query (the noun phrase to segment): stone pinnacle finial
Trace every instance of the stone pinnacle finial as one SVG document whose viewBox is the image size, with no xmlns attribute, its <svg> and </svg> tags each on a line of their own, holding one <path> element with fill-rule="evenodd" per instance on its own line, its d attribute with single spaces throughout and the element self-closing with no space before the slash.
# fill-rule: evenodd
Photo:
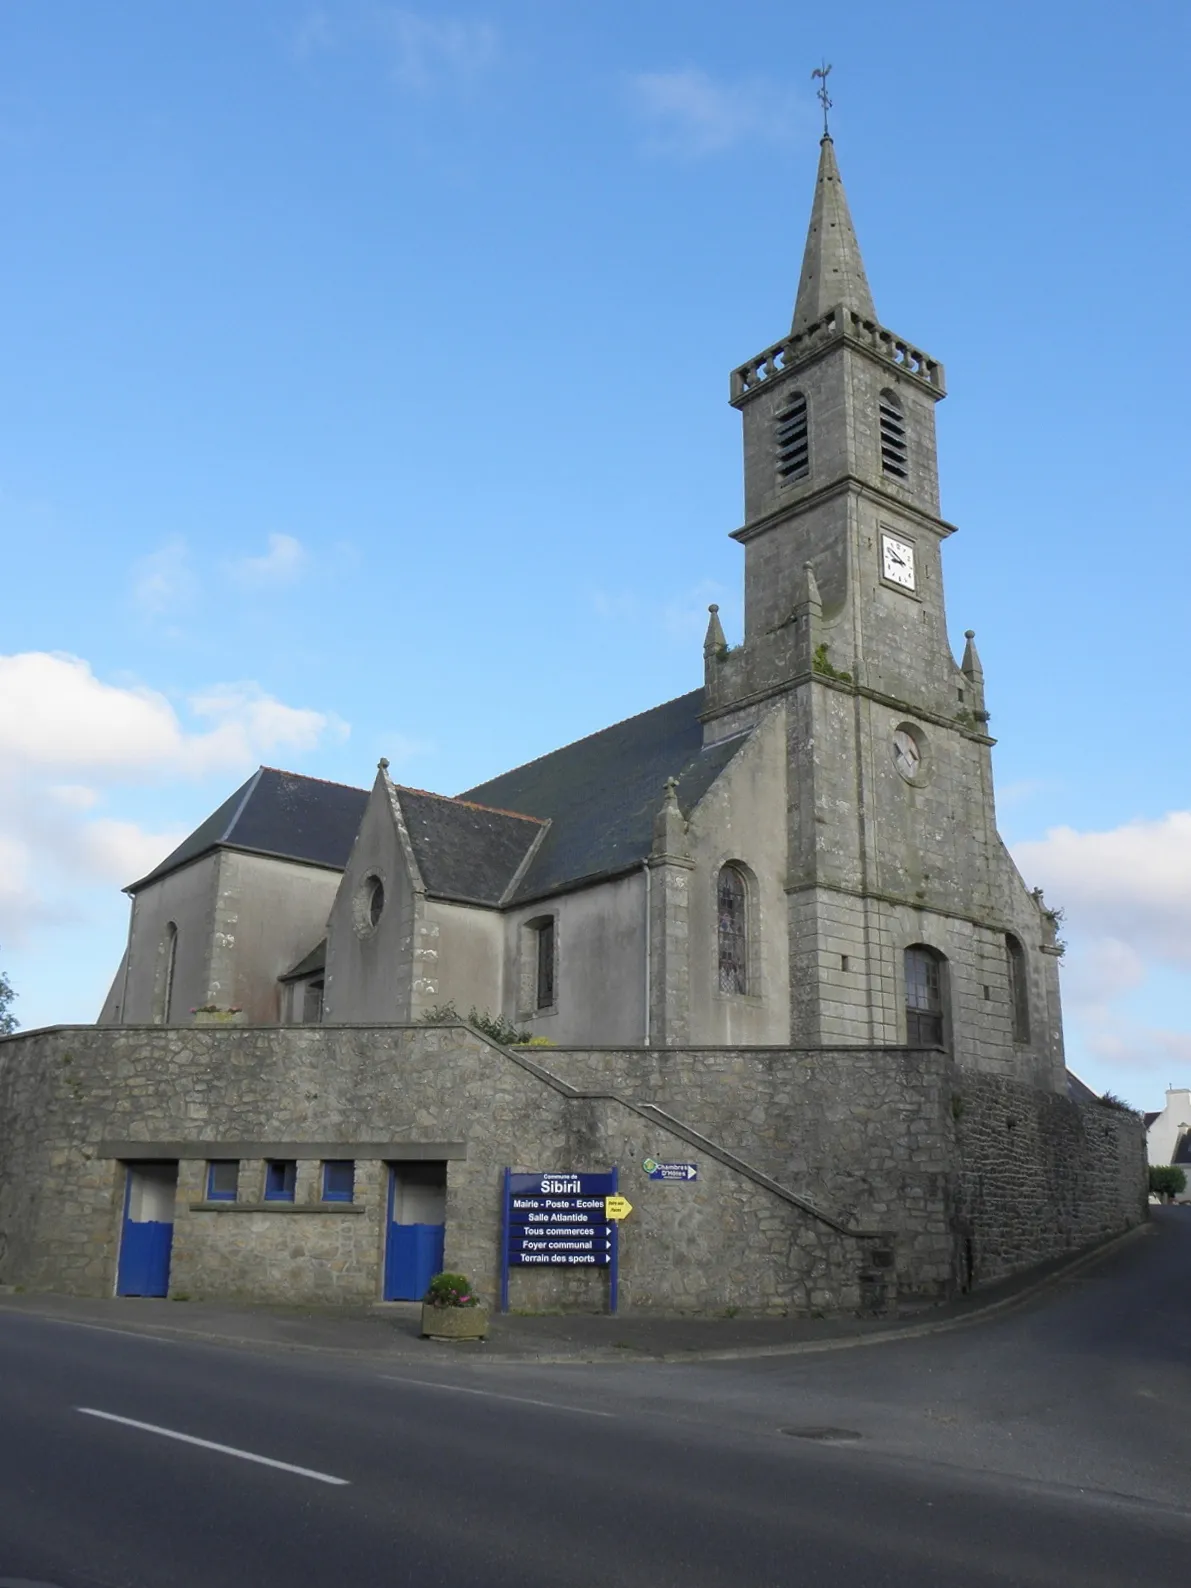
<svg viewBox="0 0 1191 1588">
<path fill-rule="evenodd" d="M 381 757 L 378 761 L 378 771 L 387 772 L 390 764 L 388 757 Z"/>
<path fill-rule="evenodd" d="M 663 799 L 655 817 L 654 825 L 652 853 L 656 855 L 675 855 L 684 853 L 686 842 L 686 825 L 677 797 L 678 781 L 672 776 L 665 781 Z"/>
<path fill-rule="evenodd" d="M 965 633 L 966 645 L 961 667 L 964 674 L 974 683 L 981 682 L 983 678 L 983 671 L 979 656 L 974 643 L 975 632 L 968 629 Z"/>
<path fill-rule="evenodd" d="M 718 616 L 719 608 L 717 603 L 711 603 L 708 608 L 710 616 L 704 643 L 704 654 L 705 658 L 718 655 L 726 646 L 726 639 Z"/>
<path fill-rule="evenodd" d="M 831 309 L 842 305 L 875 322 L 876 314 L 830 136 L 825 133 L 821 145 L 817 181 L 796 299 L 792 329 L 796 335 L 821 319 Z"/>
</svg>

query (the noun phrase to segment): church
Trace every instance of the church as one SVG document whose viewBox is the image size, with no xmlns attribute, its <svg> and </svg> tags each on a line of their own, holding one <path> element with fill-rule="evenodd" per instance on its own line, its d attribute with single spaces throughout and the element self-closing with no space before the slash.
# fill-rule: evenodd
<svg viewBox="0 0 1191 1588">
<path fill-rule="evenodd" d="M 451 797 L 398 785 L 382 759 L 370 791 L 262 767 L 150 873 L 132 884 L 128 945 L 97 1025 L 22 1033 L 0 1041 L 0 1282 L 79 1292 L 358 1303 L 418 1298 L 443 1264 L 519 1308 L 643 1306 L 681 1311 L 882 1312 L 967 1291 L 1118 1235 L 1146 1216 L 1141 1123 L 1076 1084 L 1064 1066 L 1056 916 L 1021 877 L 997 832 L 984 675 L 971 631 L 957 662 L 947 634 L 935 423 L 944 365 L 879 322 L 830 137 L 824 135 L 790 332 L 731 372 L 730 400 L 743 425 L 744 638 L 731 645 L 711 607 L 697 688 Z M 510 1271 L 510 1176 L 589 1174 L 617 1183 L 635 1210 L 623 1230 L 594 1239 L 620 1263 L 579 1269 L 561 1256 Z"/>
<path fill-rule="evenodd" d="M 414 1022 L 434 1008 L 476 1009 L 558 1045 L 948 1044 L 961 1064 L 1057 1089 L 1065 1083 L 1054 919 L 1023 883 L 997 832 L 982 669 L 971 634 L 957 665 L 945 622 L 942 547 L 954 527 L 940 516 L 934 409 L 945 393 L 943 365 L 879 323 L 830 138 L 824 138 L 791 332 L 731 374 L 731 403 L 742 413 L 744 452 L 744 642 L 729 647 L 713 607 L 702 652 L 702 687 L 450 798 L 394 784 L 383 760 L 370 793 L 264 767 L 147 876 L 134 883 L 128 949 L 101 1017 L 103 1023 L 188 1023 L 194 1009 L 240 1010 L 247 1023 Z"/>
</svg>

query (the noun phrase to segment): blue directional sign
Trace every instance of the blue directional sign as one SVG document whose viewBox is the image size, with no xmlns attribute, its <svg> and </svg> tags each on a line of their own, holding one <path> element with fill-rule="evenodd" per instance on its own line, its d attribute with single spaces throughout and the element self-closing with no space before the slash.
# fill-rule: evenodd
<svg viewBox="0 0 1191 1588">
<path fill-rule="evenodd" d="M 549 1171 L 534 1173 L 505 1171 L 505 1193 L 502 1277 L 502 1311 L 508 1311 L 508 1279 L 510 1267 L 608 1267 L 611 1271 L 611 1310 L 616 1311 L 618 1234 L 616 1223 L 608 1218 L 605 1198 L 618 1194 L 618 1172 L 614 1169 L 608 1172 L 584 1173 Z"/>
<path fill-rule="evenodd" d="M 666 1181 L 693 1181 L 698 1179 L 698 1164 L 686 1162 L 659 1162 L 650 1158 L 643 1160 L 643 1168 L 651 1180 Z"/>
</svg>

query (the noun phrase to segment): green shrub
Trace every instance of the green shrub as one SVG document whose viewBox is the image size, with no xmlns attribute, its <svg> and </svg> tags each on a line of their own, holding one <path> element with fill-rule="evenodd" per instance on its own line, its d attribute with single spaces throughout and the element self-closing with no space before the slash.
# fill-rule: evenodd
<svg viewBox="0 0 1191 1588">
<path fill-rule="evenodd" d="M 1149 1170 L 1149 1190 L 1151 1194 L 1164 1197 L 1169 1200 L 1182 1193 L 1186 1188 L 1187 1181 L 1185 1170 L 1176 1166 L 1151 1166 Z"/>
<path fill-rule="evenodd" d="M 469 1280 L 462 1274 L 443 1272 L 432 1278 L 424 1299 L 426 1303 L 439 1307 L 474 1307 L 479 1305 L 479 1299 L 473 1292 Z"/>
<path fill-rule="evenodd" d="M 502 1015 L 492 1015 L 485 1011 L 479 1011 L 473 1006 L 465 1020 L 478 1029 L 492 1041 L 505 1046 L 520 1045 L 551 1045 L 547 1039 L 535 1038 L 529 1031 L 520 1029 Z M 453 1000 L 427 1009 L 420 1018 L 425 1023 L 445 1023 L 464 1020 Z"/>
</svg>

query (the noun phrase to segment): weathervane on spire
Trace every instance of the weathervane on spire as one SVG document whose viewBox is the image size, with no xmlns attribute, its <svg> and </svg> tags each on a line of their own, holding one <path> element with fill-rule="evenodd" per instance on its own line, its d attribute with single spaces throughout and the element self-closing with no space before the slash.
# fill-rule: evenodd
<svg viewBox="0 0 1191 1588">
<path fill-rule="evenodd" d="M 812 71 L 812 80 L 819 79 L 820 83 L 816 96 L 819 100 L 823 111 L 823 134 L 825 138 L 829 137 L 828 114 L 833 102 L 829 95 L 827 87 L 827 78 L 832 69 L 832 65 L 824 60 L 820 67 Z"/>
</svg>

